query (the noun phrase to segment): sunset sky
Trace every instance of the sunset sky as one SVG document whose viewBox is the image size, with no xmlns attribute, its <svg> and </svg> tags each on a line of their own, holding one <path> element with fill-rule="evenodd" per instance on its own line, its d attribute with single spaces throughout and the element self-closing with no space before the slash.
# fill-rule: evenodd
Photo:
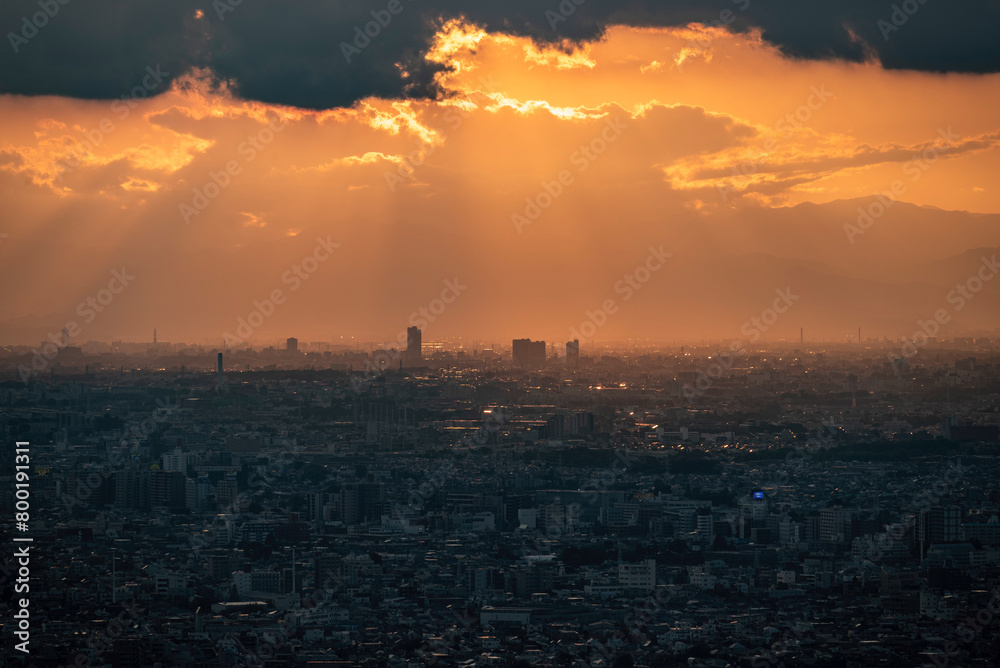
<svg viewBox="0 0 1000 668">
<path fill-rule="evenodd" d="M 504 342 L 517 335 L 563 342 L 610 299 L 616 307 L 597 328 L 596 341 L 746 339 L 743 324 L 772 305 L 777 290 L 799 297 L 765 336 L 848 341 L 860 325 L 870 336 L 904 337 L 941 308 L 951 315 L 942 336 L 995 332 L 1000 323 L 1000 282 L 989 273 L 1000 243 L 1000 61 L 1000 4 L 995 2 L 829 3 L 734 1 L 634 3 L 626 11 L 599 0 L 575 3 L 341 2 L 240 3 L 219 2 L 69 2 L 32 24 L 40 2 L 6 2 L 0 16 L 7 38 L 0 77 L 0 284 L 0 344 L 35 343 L 71 320 L 80 325 L 75 340 L 147 340 L 218 342 L 278 290 L 282 298 L 248 340 L 256 346 L 297 335 L 302 341 L 391 340 L 451 285 L 464 286 L 443 310 L 423 318 L 424 337 Z M 135 277 L 94 315 L 84 305 L 124 269 Z M 982 288 L 958 302 L 951 290 L 979 275 Z M 650 266 L 651 251 L 670 255 Z"/>
</svg>

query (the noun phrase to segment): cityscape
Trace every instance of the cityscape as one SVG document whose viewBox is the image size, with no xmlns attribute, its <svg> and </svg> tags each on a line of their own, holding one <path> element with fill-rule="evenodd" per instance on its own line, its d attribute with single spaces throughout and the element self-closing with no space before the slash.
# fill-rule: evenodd
<svg viewBox="0 0 1000 668">
<path fill-rule="evenodd" d="M 999 658 L 994 628 L 1000 572 L 1000 351 L 995 340 L 932 340 L 912 362 L 877 344 L 752 347 L 737 351 L 705 346 L 597 351 L 573 340 L 551 355 L 544 342 L 521 338 L 504 350 L 423 349 L 421 329 L 410 327 L 406 347 L 357 352 L 288 338 L 283 347 L 219 351 L 181 344 L 120 344 L 98 353 L 65 347 L 49 370 L 25 382 L 15 377 L 28 352 L 9 348 L 0 360 L 7 379 L 0 387 L 5 438 L 30 440 L 33 461 L 33 560 L 46 566 L 32 586 L 32 665 L 564 666 L 989 665 Z M 13 512 L 15 493 L 8 484 L 2 505 Z M 7 559 L 2 576 L 10 582 L 17 566 Z"/>
<path fill-rule="evenodd" d="M 996 0 L 841 0 L 831 3 L 749 0 L 255 0 L 8 0 L 0 5 L 0 503 L 0 668 L 990 668 L 1000 665 L 1000 6 Z"/>
</svg>

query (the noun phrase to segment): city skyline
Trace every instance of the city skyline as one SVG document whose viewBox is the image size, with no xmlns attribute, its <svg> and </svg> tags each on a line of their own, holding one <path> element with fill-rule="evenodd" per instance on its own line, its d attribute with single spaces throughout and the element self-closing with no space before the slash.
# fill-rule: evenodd
<svg viewBox="0 0 1000 668">
<path fill-rule="evenodd" d="M 7 556 L 1 556 L 3 665 L 133 668 L 418 668 L 667 668 L 1000 666 L 1000 66 L 1000 1 L 847 0 L 825 3 L 784 0 L 255 0 L 7 0 L 0 10 L 0 504 Z"/>
</svg>

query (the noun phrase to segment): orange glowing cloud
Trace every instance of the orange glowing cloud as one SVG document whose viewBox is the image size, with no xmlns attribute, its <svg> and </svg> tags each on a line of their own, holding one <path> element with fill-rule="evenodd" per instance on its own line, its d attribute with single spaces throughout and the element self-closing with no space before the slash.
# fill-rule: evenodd
<svg viewBox="0 0 1000 668">
<path fill-rule="evenodd" d="M 193 71 L 153 98 L 110 102 L 1 96 L 0 188 L 8 211 L 2 252 L 18 243 L 21 251 L 0 269 L 0 281 L 31 271 L 43 276 L 4 301 L 12 318 L 62 317 L 112 267 L 126 262 L 145 268 L 128 305 L 101 322 L 105 328 L 151 328 L 156 320 L 172 317 L 187 338 L 220 336 L 254 299 L 280 284 L 282 274 L 327 235 L 350 250 L 327 265 L 260 332 L 259 337 L 312 326 L 317 337 L 346 322 L 359 322 L 357 334 L 395 329 L 447 277 L 470 281 L 470 296 L 436 322 L 439 331 L 507 332 L 510 320 L 560 323 L 554 336 L 562 336 L 578 316 L 654 247 L 669 244 L 679 257 L 662 276 L 663 286 L 705 274 L 715 261 L 703 249 L 764 253 L 780 246 L 786 259 L 803 240 L 769 233 L 770 245 L 730 244 L 731 229 L 767 227 L 794 205 L 869 196 L 905 181 L 899 200 L 948 209 L 1000 212 L 1000 195 L 984 176 L 1000 168 L 1000 127 L 994 112 L 1000 96 L 996 75 L 978 77 L 888 72 L 876 65 L 789 60 L 755 34 L 694 25 L 668 30 L 613 27 L 597 43 L 547 46 L 454 21 L 443 26 L 426 58 L 446 68 L 438 74 L 439 100 L 364 99 L 350 108 L 312 111 L 248 101 L 209 71 Z M 662 287 L 647 290 L 604 336 L 618 335 L 643 322 L 669 326 L 664 304 L 705 314 L 705 331 L 733 326 L 707 310 L 713 298 L 737 309 L 753 294 L 677 295 Z M 830 224 L 827 237 L 808 236 L 817 263 L 829 261 L 840 272 L 853 265 L 823 255 L 845 241 L 839 224 Z M 948 250 L 990 245 L 989 227 L 973 227 Z M 874 253 L 856 280 L 890 280 Z M 44 267 L 74 267 L 74 287 L 46 277 Z M 703 279 L 703 288 L 733 289 L 722 275 Z M 784 281 L 771 262 L 760 280 Z M 875 249 L 883 243 L 877 229 L 867 239 Z"/>
</svg>

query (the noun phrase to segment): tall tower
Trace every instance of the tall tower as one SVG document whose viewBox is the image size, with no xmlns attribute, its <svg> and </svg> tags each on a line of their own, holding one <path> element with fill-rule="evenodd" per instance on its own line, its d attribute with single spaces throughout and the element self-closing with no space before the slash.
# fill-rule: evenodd
<svg viewBox="0 0 1000 668">
<path fill-rule="evenodd" d="M 297 338 L 291 337 L 286 340 L 286 351 L 290 354 L 298 354 L 298 342 Z"/>
<path fill-rule="evenodd" d="M 221 392 L 223 388 L 223 353 L 219 351 L 217 358 L 217 390 Z"/>
<path fill-rule="evenodd" d="M 579 363 L 579 355 L 580 347 L 579 340 L 575 339 L 567 342 L 565 351 L 566 357 L 566 365 L 569 367 L 576 367 Z"/>
<path fill-rule="evenodd" d="M 405 358 L 408 363 L 419 363 L 422 359 L 422 331 L 416 326 L 407 327 L 407 345 Z"/>
</svg>

